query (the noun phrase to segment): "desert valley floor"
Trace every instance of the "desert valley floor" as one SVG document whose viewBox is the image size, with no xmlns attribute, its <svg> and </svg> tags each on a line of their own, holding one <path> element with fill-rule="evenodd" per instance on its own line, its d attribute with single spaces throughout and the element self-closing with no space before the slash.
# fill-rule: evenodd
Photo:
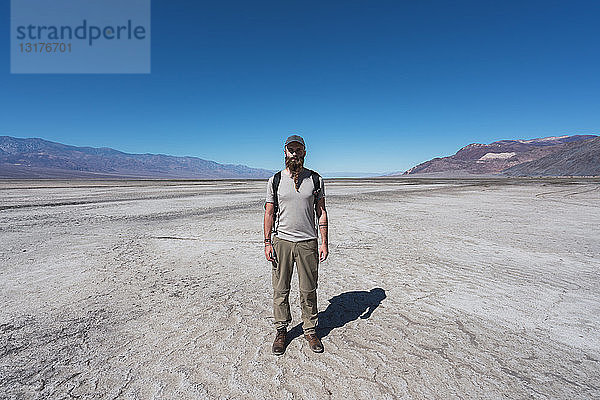
<svg viewBox="0 0 600 400">
<path fill-rule="evenodd" d="M 600 181 L 592 179 L 365 179 L 326 181 L 326 190 L 330 227 L 330 258 L 320 265 L 319 297 L 320 327 L 325 353 L 313 354 L 302 337 L 296 275 L 292 289 L 292 338 L 283 357 L 272 356 L 271 265 L 264 260 L 262 234 L 265 181 L 0 181 L 0 398 L 5 399 L 276 399 L 527 399 L 600 399 Z"/>
</svg>

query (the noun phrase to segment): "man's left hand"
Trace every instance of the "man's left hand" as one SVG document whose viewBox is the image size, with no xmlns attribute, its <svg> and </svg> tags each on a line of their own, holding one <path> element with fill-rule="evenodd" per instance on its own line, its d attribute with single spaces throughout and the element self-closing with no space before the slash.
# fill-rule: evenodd
<svg viewBox="0 0 600 400">
<path fill-rule="evenodd" d="M 319 249 L 319 261 L 322 262 L 326 260 L 328 256 L 328 245 L 326 244 L 321 244 L 321 245 Z"/>
</svg>

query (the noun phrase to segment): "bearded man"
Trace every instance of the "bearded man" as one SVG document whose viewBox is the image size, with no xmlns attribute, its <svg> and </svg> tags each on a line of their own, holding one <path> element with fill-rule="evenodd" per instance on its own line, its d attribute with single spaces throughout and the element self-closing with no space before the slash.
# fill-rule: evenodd
<svg viewBox="0 0 600 400">
<path fill-rule="evenodd" d="M 297 267 L 304 336 L 313 352 L 323 352 L 323 346 L 316 332 L 318 319 L 317 296 L 318 264 L 326 260 L 328 253 L 327 213 L 325 207 L 325 197 L 323 179 L 315 172 L 304 168 L 304 159 L 306 155 L 306 148 L 303 138 L 297 135 L 289 136 L 284 144 L 285 168 L 270 178 L 267 184 L 267 191 L 264 220 L 265 256 L 272 264 L 273 304 L 274 322 L 277 332 L 272 348 L 273 355 L 281 355 L 285 352 L 287 328 L 292 320 L 289 302 L 290 286 L 294 263 Z M 315 222 L 317 218 L 322 243 L 318 247 L 318 232 Z"/>
</svg>

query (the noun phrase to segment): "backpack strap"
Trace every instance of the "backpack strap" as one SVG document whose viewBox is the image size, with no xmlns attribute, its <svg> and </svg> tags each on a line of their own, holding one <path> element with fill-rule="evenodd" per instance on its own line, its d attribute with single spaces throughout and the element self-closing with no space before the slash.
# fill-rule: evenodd
<svg viewBox="0 0 600 400">
<path fill-rule="evenodd" d="M 314 189 L 313 191 L 314 201 L 315 206 L 317 202 L 317 199 L 321 191 L 320 180 L 320 176 L 317 172 L 310 170 L 308 171 L 310 171 L 313 182 Z"/>
<path fill-rule="evenodd" d="M 278 188 L 280 183 L 281 177 L 281 171 L 278 171 L 273 177 L 272 183 L 273 197 L 274 203 L 273 201 L 274 211 L 274 220 L 272 230 L 273 233 L 277 232 L 276 231 L 276 227 L 278 215 Z M 266 209 L 266 205 L 265 203 L 265 207 Z"/>
<path fill-rule="evenodd" d="M 272 183 L 274 212 L 276 219 L 278 215 L 278 189 L 281 179 L 281 171 L 278 171 L 273 177 Z M 307 170 L 310 172 L 313 183 L 314 190 L 313 191 L 314 200 L 314 204 L 316 207 L 317 199 L 321 191 L 320 180 L 320 175 L 316 172 L 311 170 Z M 275 230 L 275 222 L 273 228 Z M 266 203 L 265 206 L 266 209 Z"/>
<path fill-rule="evenodd" d="M 274 210 L 276 216 L 278 209 L 278 189 L 281 179 L 281 171 L 280 171 L 275 174 L 273 178 L 272 185 L 274 200 Z"/>
</svg>

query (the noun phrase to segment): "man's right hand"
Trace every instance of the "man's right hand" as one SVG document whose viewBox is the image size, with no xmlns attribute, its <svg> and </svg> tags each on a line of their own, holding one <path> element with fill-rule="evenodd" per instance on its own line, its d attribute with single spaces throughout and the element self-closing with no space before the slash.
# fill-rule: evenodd
<svg viewBox="0 0 600 400">
<path fill-rule="evenodd" d="M 266 243 L 265 246 L 265 256 L 267 260 L 268 261 L 272 262 L 275 261 L 273 248 L 271 243 Z"/>
</svg>

